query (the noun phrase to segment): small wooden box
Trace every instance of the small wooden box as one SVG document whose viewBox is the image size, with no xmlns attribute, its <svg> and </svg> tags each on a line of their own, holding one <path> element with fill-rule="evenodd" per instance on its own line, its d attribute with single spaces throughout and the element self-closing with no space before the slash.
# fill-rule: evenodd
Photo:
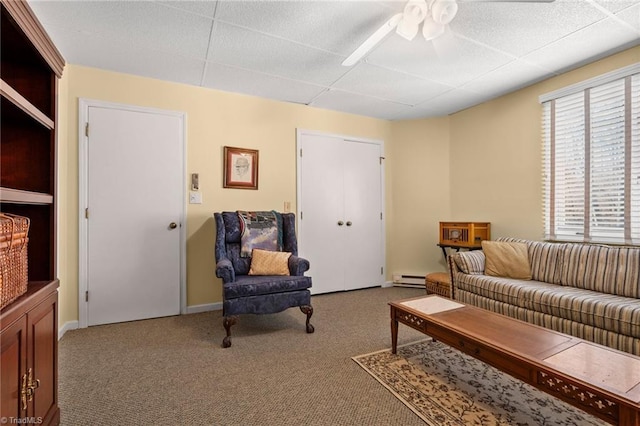
<svg viewBox="0 0 640 426">
<path fill-rule="evenodd" d="M 439 243 L 445 245 L 455 245 L 471 247 L 480 247 L 482 240 L 490 240 L 490 223 L 486 222 L 440 222 L 440 239 Z"/>
</svg>

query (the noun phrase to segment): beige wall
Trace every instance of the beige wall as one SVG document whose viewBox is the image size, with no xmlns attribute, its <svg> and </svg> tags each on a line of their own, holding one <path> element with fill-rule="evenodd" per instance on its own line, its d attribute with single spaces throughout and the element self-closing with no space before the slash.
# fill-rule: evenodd
<svg viewBox="0 0 640 426">
<path fill-rule="evenodd" d="M 541 183 L 541 148 L 540 129 L 541 109 L 538 96 L 640 61 L 640 46 L 496 99 L 450 116 L 451 200 L 451 220 L 488 221 L 492 223 L 492 237 L 509 236 L 541 240 L 543 233 Z"/>
<path fill-rule="evenodd" d="M 391 183 L 392 189 L 390 197 L 391 207 L 388 211 L 387 232 L 389 236 L 387 258 L 387 268 L 390 273 L 421 274 L 431 271 L 445 270 L 445 261 L 440 249 L 436 245 L 438 241 L 438 222 L 450 220 L 449 147 L 450 117 L 394 122 L 387 162 L 392 164 L 392 170 L 386 174 Z"/>
<path fill-rule="evenodd" d="M 66 67 L 60 86 L 59 230 L 60 326 L 78 319 L 78 209 L 77 106 L 79 97 L 105 101 L 187 112 L 187 175 L 199 172 L 203 205 L 187 205 L 187 306 L 220 302 L 222 286 L 213 273 L 213 242 L 215 231 L 211 215 L 214 211 L 244 209 L 282 209 L 286 200 L 295 207 L 296 183 L 295 128 L 385 140 L 386 246 L 387 280 L 394 273 L 423 273 L 445 269 L 442 254 L 436 246 L 439 220 L 491 221 L 493 237 L 510 236 L 537 239 L 542 237 L 540 146 L 540 114 L 539 95 L 627 65 L 640 61 L 640 46 L 448 117 L 392 122 L 138 77 L 71 65 Z M 226 145 L 260 149 L 260 189 L 256 191 L 222 189 L 222 147 Z"/>
<path fill-rule="evenodd" d="M 214 246 L 215 230 L 211 213 L 216 211 L 244 209 L 252 210 L 283 209 L 285 201 L 290 201 L 295 209 L 296 195 L 296 165 L 295 148 L 297 128 L 383 140 L 389 146 L 391 123 L 387 121 L 263 99 L 72 65 L 67 65 L 60 87 L 60 215 L 59 238 L 61 247 L 59 275 L 61 279 L 60 300 L 60 325 L 78 320 L 78 122 L 78 99 L 81 98 L 187 112 L 187 176 L 195 172 L 200 173 L 200 187 L 204 202 L 200 205 L 187 205 L 187 306 L 221 302 L 221 281 L 214 276 Z M 259 149 L 259 191 L 222 189 L 222 150 L 225 145 Z"/>
</svg>

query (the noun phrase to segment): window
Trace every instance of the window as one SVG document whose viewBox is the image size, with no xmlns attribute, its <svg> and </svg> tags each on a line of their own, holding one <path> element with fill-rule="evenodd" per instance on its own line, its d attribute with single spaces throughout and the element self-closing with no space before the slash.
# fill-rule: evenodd
<svg viewBox="0 0 640 426">
<path fill-rule="evenodd" d="M 581 241 L 628 244 L 640 244 L 640 63 L 626 68 L 541 97 L 543 109 L 542 129 L 543 141 L 543 206 L 545 238 L 550 240 Z"/>
</svg>

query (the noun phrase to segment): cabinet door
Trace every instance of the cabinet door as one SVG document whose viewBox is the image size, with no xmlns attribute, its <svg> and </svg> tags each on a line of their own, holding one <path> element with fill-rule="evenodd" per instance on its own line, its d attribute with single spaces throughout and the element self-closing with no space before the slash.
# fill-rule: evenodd
<svg viewBox="0 0 640 426">
<path fill-rule="evenodd" d="M 30 365 L 34 380 L 39 380 L 39 385 L 35 391 L 33 401 L 30 402 L 29 415 L 38 418 L 42 418 L 44 424 L 56 423 L 59 416 L 57 405 L 57 311 L 57 291 L 49 296 L 35 308 L 27 314 L 27 322 Z"/>
<path fill-rule="evenodd" d="M 22 410 L 20 394 L 22 376 L 26 373 L 26 366 L 27 356 L 26 345 L 27 341 L 26 336 L 26 318 L 23 316 L 11 326 L 4 330 L 0 335 L 1 348 L 0 359 L 0 418 L 19 418 L 26 413 Z"/>
</svg>

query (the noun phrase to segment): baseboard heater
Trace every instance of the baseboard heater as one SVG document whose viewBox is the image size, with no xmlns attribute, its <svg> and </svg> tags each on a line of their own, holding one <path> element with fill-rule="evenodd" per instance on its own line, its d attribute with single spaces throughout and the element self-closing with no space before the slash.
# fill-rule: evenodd
<svg viewBox="0 0 640 426">
<path fill-rule="evenodd" d="M 425 284 L 425 275 L 398 274 L 393 274 L 393 286 L 400 287 L 407 287 L 424 288 Z"/>
</svg>

